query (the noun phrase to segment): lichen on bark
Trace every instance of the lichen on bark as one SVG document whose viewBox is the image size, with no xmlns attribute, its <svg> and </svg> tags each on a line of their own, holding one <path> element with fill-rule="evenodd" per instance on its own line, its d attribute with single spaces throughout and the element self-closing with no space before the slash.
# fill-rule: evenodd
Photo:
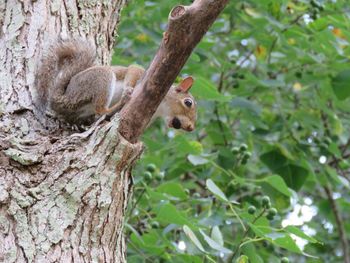
<svg viewBox="0 0 350 263">
<path fill-rule="evenodd" d="M 142 143 L 130 144 L 117 133 L 119 119 L 116 115 L 110 123 L 102 123 L 96 127 L 92 133 L 74 134 L 52 142 L 51 136 L 42 136 L 40 141 L 27 142 L 27 146 L 20 151 L 28 157 L 37 148 L 47 149 L 44 153 L 46 157 L 37 163 L 19 163 L 17 155 L 7 155 L 8 161 L 11 165 L 1 168 L 1 190 L 0 244 L 15 243 L 15 246 L 0 247 L 0 256 L 6 262 L 33 262 L 48 261 L 53 253 L 60 258 L 59 263 L 72 257 L 76 260 L 111 262 L 124 262 L 124 245 L 122 229 L 124 213 L 130 193 L 130 171 L 133 164 L 142 152 Z M 20 144 L 9 142 L 7 152 L 15 150 Z M 13 261 L 14 250 L 23 257 L 18 257 Z M 29 168 L 23 172 L 23 166 Z"/>
<path fill-rule="evenodd" d="M 131 190 L 131 167 L 142 151 L 142 144 L 130 144 L 119 135 L 117 131 L 119 120 L 117 115 L 109 122 L 102 122 L 83 134 L 62 128 L 60 123 L 48 116 L 39 114 L 33 102 L 35 95 L 35 71 L 44 50 L 58 38 L 85 37 L 96 44 L 100 63 L 108 64 L 115 35 L 114 29 L 118 21 L 121 8 L 125 4 L 124 0 L 106 2 L 97 0 L 92 2 L 74 0 L 54 1 L 43 0 L 33 1 L 22 1 L 8 0 L 0 3 L 0 170 L 0 262 L 125 262 L 125 246 L 123 236 L 123 216 Z"/>
</svg>

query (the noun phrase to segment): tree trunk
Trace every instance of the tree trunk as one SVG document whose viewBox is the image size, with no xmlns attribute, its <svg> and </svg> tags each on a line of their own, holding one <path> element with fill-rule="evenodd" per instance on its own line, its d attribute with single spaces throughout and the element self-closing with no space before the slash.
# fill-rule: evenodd
<svg viewBox="0 0 350 263">
<path fill-rule="evenodd" d="M 178 6 L 171 11 L 169 29 L 165 34 L 159 51 L 142 81 L 129 102 L 121 113 L 122 121 L 119 129 L 119 116 L 115 115 L 110 122 L 96 122 L 87 132 L 79 133 L 60 128 L 60 124 L 48 116 L 41 116 L 33 104 L 33 99 L 36 95 L 34 84 L 35 71 L 42 53 L 50 45 L 60 37 L 84 36 L 95 44 L 101 65 L 109 62 L 120 11 L 126 0 L 105 1 L 49 0 L 6 0 L 0 3 L 0 262 L 125 262 L 125 246 L 122 230 L 125 211 L 131 190 L 131 168 L 142 151 L 142 144 L 137 141 L 173 81 L 195 46 L 225 6 L 229 0 L 196 0 L 190 7 Z M 186 39 L 185 44 L 177 45 L 179 39 Z M 143 110 L 143 114 L 134 114 Z M 120 136 L 119 131 L 125 136 Z"/>
<path fill-rule="evenodd" d="M 142 152 L 142 144 L 130 144 L 118 134 L 118 115 L 110 122 L 96 125 L 89 131 L 79 134 L 62 129 L 54 120 L 48 118 L 44 125 L 35 108 L 32 99 L 35 95 L 34 79 L 36 67 L 43 50 L 59 37 L 82 36 L 92 40 L 98 48 L 98 56 L 102 64 L 108 63 L 115 36 L 115 29 L 124 0 L 107 1 L 45 0 L 30 1 L 7 0 L 0 2 L 0 262 L 125 262 L 125 246 L 122 231 L 124 213 L 130 193 L 130 170 L 133 163 Z"/>
</svg>

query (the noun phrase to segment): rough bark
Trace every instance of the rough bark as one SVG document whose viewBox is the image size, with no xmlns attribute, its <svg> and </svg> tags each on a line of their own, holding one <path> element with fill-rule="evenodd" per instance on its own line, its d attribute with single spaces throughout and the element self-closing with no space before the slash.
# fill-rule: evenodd
<svg viewBox="0 0 350 263">
<path fill-rule="evenodd" d="M 89 131 L 78 135 L 72 131 L 61 129 L 56 121 L 47 117 L 44 125 L 41 115 L 37 115 L 32 99 L 35 94 L 34 79 L 36 67 L 43 50 L 59 37 L 83 36 L 96 44 L 100 62 L 104 64 L 108 63 L 115 36 L 115 29 L 124 0 L 114 1 L 46 0 L 28 1 L 7 0 L 0 2 L 0 262 L 125 262 L 125 246 L 122 232 L 124 213 L 130 193 L 130 168 L 142 151 L 142 144 L 131 144 L 118 135 L 118 115 L 112 121 L 97 124 Z"/>
<path fill-rule="evenodd" d="M 125 138 L 131 142 L 136 142 L 146 127 L 160 103 L 166 94 L 193 50 L 226 5 L 229 0 L 196 0 L 191 6 L 177 6 L 173 8 L 169 15 L 168 29 L 163 35 L 163 39 L 159 49 L 147 71 L 142 81 L 134 91 L 131 101 L 122 109 L 121 114 L 120 132 Z"/>
<path fill-rule="evenodd" d="M 131 186 L 130 172 L 134 162 L 142 153 L 142 144 L 134 143 L 143 130 L 192 50 L 222 9 L 228 0 L 198 0 L 190 7 L 177 7 L 171 12 L 169 28 L 162 43 L 160 50 L 145 77 L 141 89 L 137 90 L 136 96 L 124 112 L 123 127 L 119 128 L 119 115 L 115 115 L 110 122 L 97 122 L 85 133 L 77 133 L 61 128 L 59 123 L 47 116 L 41 116 L 36 110 L 32 98 L 36 96 L 34 84 L 35 70 L 43 50 L 59 37 L 83 36 L 95 43 L 101 64 L 108 64 L 115 35 L 115 29 L 124 0 L 107 1 L 103 0 L 90 1 L 76 0 L 46 0 L 28 1 L 8 0 L 0 2 L 0 262 L 125 262 L 125 247 L 122 230 L 125 209 L 130 196 Z M 141 122 L 134 137 L 130 131 L 130 111 L 145 113 L 144 118 L 138 114 L 136 121 Z M 124 128 L 127 140 L 119 134 Z M 147 93 L 148 98 L 143 97 L 143 92 Z M 162 90 L 152 90 L 161 86 Z M 203 23 L 201 27 L 193 26 Z M 162 65 L 157 67 L 160 60 Z M 141 100 L 142 110 L 139 106 Z"/>
</svg>

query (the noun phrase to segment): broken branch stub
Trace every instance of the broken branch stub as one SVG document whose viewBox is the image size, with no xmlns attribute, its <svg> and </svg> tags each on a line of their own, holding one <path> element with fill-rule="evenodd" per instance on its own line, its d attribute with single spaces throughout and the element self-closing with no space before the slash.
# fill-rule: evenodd
<svg viewBox="0 0 350 263">
<path fill-rule="evenodd" d="M 146 72 L 141 82 L 136 88 L 131 99 L 122 110 L 119 131 L 128 141 L 135 143 L 146 128 L 154 113 L 179 73 L 195 47 L 224 8 L 227 4 L 229 0 L 196 0 L 191 6 L 184 6 L 180 5 L 173 8 L 170 13 L 169 18 L 168 29 L 163 35 L 163 39 L 157 52 L 154 58 Z"/>
</svg>

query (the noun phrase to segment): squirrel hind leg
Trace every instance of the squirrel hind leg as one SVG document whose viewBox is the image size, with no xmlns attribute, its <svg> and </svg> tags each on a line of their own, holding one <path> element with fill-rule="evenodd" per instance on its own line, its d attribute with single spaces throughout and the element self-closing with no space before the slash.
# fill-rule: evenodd
<svg viewBox="0 0 350 263">
<path fill-rule="evenodd" d="M 130 72 L 126 74 L 123 83 L 116 79 L 114 74 L 112 79 L 109 92 L 111 96 L 106 104 L 101 101 L 96 103 L 96 113 L 100 115 L 105 114 L 112 115 L 116 112 L 120 111 L 125 104 L 129 101 L 133 92 L 133 89 L 136 84 L 137 78 L 135 81 L 135 75 Z M 128 74 L 130 79 L 128 84 L 127 80 Z M 115 98 L 115 94 L 116 96 L 118 99 Z M 101 97 L 106 97 L 105 95 Z"/>
<path fill-rule="evenodd" d="M 130 65 L 127 69 L 127 70 L 124 81 L 124 86 L 127 87 L 135 88 L 136 84 L 141 80 L 143 76 L 145 71 L 142 67 L 135 65 Z"/>
<path fill-rule="evenodd" d="M 132 91 L 134 90 L 129 88 L 126 92 L 123 93 L 123 96 L 120 101 L 119 101 L 110 107 L 102 106 L 102 107 L 100 106 L 96 107 L 96 113 L 100 115 L 106 114 L 109 116 L 110 116 L 121 110 L 126 103 L 130 100 L 132 93 Z"/>
</svg>

